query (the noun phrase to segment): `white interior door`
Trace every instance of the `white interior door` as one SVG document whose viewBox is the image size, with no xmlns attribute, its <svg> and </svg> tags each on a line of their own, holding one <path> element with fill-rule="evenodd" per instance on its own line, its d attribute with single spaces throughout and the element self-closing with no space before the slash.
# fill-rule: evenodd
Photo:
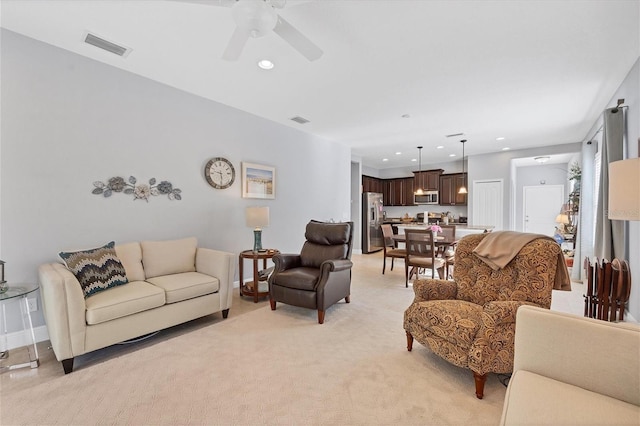
<svg viewBox="0 0 640 426">
<path fill-rule="evenodd" d="M 554 236 L 556 224 L 555 219 L 560 212 L 564 199 L 564 185 L 542 185 L 538 186 L 523 186 L 523 200 L 524 204 L 523 213 L 524 214 L 523 223 L 524 232 L 536 233 L 550 236 Z"/>
<path fill-rule="evenodd" d="M 484 180 L 473 182 L 473 189 L 472 193 L 473 199 L 472 225 L 477 226 L 494 226 L 496 230 L 503 230 L 503 211 L 504 207 L 503 198 L 503 180 Z"/>
</svg>

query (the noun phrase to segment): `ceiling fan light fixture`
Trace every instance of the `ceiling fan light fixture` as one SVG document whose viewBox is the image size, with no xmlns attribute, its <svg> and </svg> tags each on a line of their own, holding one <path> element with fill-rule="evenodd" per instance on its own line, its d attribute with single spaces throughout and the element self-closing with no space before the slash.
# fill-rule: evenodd
<svg viewBox="0 0 640 426">
<path fill-rule="evenodd" d="M 252 37 L 257 38 L 265 36 L 275 28 L 278 17 L 274 8 L 269 4 L 263 1 L 259 1 L 239 0 L 232 7 L 232 16 L 237 26 Z"/>
</svg>

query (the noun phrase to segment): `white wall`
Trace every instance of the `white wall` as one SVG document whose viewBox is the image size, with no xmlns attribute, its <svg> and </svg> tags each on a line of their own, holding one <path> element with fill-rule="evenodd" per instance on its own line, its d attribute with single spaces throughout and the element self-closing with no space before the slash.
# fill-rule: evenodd
<svg viewBox="0 0 640 426">
<path fill-rule="evenodd" d="M 263 231 L 263 245 L 287 252 L 298 252 L 304 240 L 304 226 L 310 219 L 347 221 L 350 217 L 350 192 L 351 155 L 349 148 L 251 115 L 7 31 L 2 29 L 1 93 L 2 109 L 0 191 L 1 199 L 0 246 L 9 282 L 36 281 L 38 264 L 54 261 L 59 250 L 98 246 L 112 240 L 119 242 L 168 239 L 195 235 L 203 246 L 234 252 L 253 247 L 253 233 L 245 224 L 244 211 L 247 206 L 265 205 L 270 207 L 271 225 Z M 123 194 L 105 198 L 91 193 L 94 181 L 106 181 L 109 177 L 131 175 L 143 181 L 152 178 L 169 181 L 182 190 L 183 201 L 172 201 L 162 196 L 152 197 L 148 203 Z M 240 178 L 242 162 L 252 162 L 276 167 L 276 200 L 242 199 Z M 228 157 L 236 169 L 236 181 L 230 189 L 216 191 L 203 178 L 203 168 L 208 159 L 216 156 Z M 10 332 L 21 322 L 15 312 L 10 320 Z M 35 317 L 36 326 L 44 323 L 40 310 Z"/>
<path fill-rule="evenodd" d="M 518 201 L 513 194 L 517 192 L 516 168 L 512 168 L 511 160 L 521 158 L 527 158 L 546 155 L 573 153 L 579 153 L 581 149 L 581 143 L 574 143 L 553 145 L 554 141 L 549 141 L 549 146 L 518 150 L 511 150 L 498 153 L 476 155 L 468 157 L 468 184 L 470 192 L 468 196 L 468 211 L 469 217 L 473 217 L 473 180 L 485 180 L 502 179 L 505 184 L 504 188 L 503 211 L 504 224 L 502 229 L 509 230 L 516 230 L 516 214 L 515 206 Z"/>
</svg>

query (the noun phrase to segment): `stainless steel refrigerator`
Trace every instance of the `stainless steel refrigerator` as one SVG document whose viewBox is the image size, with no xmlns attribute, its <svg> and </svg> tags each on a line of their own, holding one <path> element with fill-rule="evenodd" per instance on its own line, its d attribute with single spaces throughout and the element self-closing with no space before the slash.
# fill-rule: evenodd
<svg viewBox="0 0 640 426">
<path fill-rule="evenodd" d="M 364 192 L 363 195 L 362 207 L 363 211 L 362 220 L 362 253 L 365 254 L 382 250 L 384 242 L 382 231 L 380 226 L 382 222 L 383 200 L 383 193 Z"/>
</svg>

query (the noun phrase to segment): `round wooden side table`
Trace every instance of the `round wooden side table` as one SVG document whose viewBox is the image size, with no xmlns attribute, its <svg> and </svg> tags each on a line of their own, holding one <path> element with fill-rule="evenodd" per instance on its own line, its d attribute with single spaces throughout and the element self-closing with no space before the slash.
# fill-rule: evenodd
<svg viewBox="0 0 640 426">
<path fill-rule="evenodd" d="M 267 269 L 267 260 L 280 253 L 279 250 L 273 249 L 268 249 L 268 250 L 256 252 L 249 250 L 242 251 L 239 256 L 239 286 L 240 296 L 252 296 L 254 299 L 254 303 L 257 303 L 259 297 L 266 297 L 270 293 L 267 291 L 260 291 L 259 284 L 260 283 L 258 266 L 259 260 L 263 260 L 263 269 Z M 253 280 L 247 281 L 245 284 L 243 270 L 244 259 L 251 259 L 253 262 Z"/>
</svg>

